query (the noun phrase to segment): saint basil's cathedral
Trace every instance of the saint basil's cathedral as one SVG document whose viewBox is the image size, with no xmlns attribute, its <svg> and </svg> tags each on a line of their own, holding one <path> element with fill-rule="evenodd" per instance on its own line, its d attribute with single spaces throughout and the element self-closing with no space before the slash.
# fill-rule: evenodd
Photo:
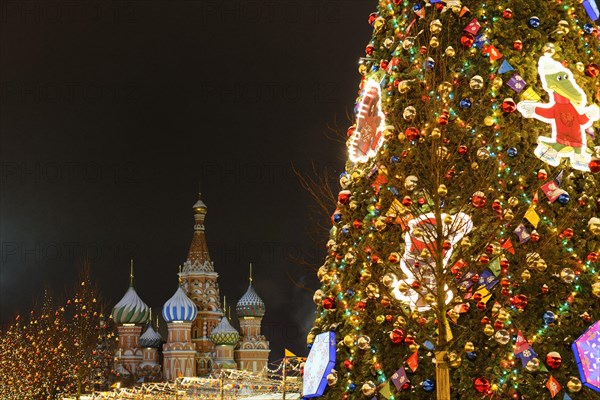
<svg viewBox="0 0 600 400">
<path fill-rule="evenodd" d="M 162 306 L 162 315 L 168 326 L 168 335 L 165 341 L 152 324 L 150 308 L 141 300 L 133 285 L 133 269 L 130 278 L 130 286 L 123 297 L 112 310 L 112 316 L 118 330 L 119 344 L 116 356 L 116 371 L 122 375 L 149 380 L 172 380 L 178 377 L 204 376 L 221 369 L 237 369 L 260 372 L 268 365 L 269 343 L 261 333 L 261 322 L 265 312 L 265 305 L 252 286 L 252 276 L 248 288 L 235 307 L 240 326 L 240 333 L 232 326 L 226 314 L 225 305 L 221 305 L 218 282 L 218 275 L 210 258 L 205 237 L 204 221 L 208 210 L 201 198 L 193 206 L 195 225 L 188 256 L 179 273 L 179 285 L 173 296 Z"/>
</svg>

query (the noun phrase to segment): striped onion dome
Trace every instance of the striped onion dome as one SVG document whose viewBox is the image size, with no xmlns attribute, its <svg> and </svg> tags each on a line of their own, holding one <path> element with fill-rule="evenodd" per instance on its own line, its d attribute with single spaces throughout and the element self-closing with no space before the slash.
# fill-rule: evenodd
<svg viewBox="0 0 600 400">
<path fill-rule="evenodd" d="M 146 347 L 159 348 L 162 342 L 164 341 L 161 335 L 153 329 L 152 325 L 148 323 L 148 327 L 144 333 L 140 337 L 139 342 L 142 347 Z"/>
<path fill-rule="evenodd" d="M 118 324 L 141 324 L 146 322 L 149 320 L 150 310 L 148 306 L 143 302 L 136 292 L 133 286 L 131 285 L 123 297 L 115 306 L 112 311 L 113 320 Z"/>
<path fill-rule="evenodd" d="M 220 322 L 213 330 L 210 337 L 215 345 L 236 345 L 240 338 L 238 331 L 233 327 L 231 325 L 227 317 L 223 317 Z"/>
<path fill-rule="evenodd" d="M 185 293 L 180 286 L 175 293 L 164 305 L 162 311 L 163 318 L 166 322 L 181 321 L 189 322 L 194 321 L 197 315 L 197 308 L 195 304 Z"/>
<path fill-rule="evenodd" d="M 238 317 L 260 317 L 264 316 L 265 312 L 265 306 L 263 301 L 257 294 L 251 284 L 246 292 L 238 302 L 236 306 L 236 312 Z"/>
</svg>

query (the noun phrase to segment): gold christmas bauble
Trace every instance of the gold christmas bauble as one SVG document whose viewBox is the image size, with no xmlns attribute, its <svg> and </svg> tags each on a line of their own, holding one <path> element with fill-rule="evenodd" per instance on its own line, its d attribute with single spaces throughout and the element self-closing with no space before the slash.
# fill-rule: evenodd
<svg viewBox="0 0 600 400">
<path fill-rule="evenodd" d="M 525 269 L 521 274 L 521 278 L 525 281 L 527 281 L 531 278 L 531 274 L 529 270 Z"/>
<path fill-rule="evenodd" d="M 451 46 L 450 46 L 445 49 L 445 55 L 449 57 L 454 57 L 456 53 L 455 49 Z"/>
<path fill-rule="evenodd" d="M 531 372 L 535 372 L 535 371 L 539 370 L 540 366 L 540 360 L 537 358 L 532 358 L 532 359 L 528 361 L 526 365 L 526 369 Z"/>
<path fill-rule="evenodd" d="M 434 139 L 439 139 L 441 136 L 441 132 L 439 128 L 434 128 L 431 133 L 431 137 Z"/>
<path fill-rule="evenodd" d="M 443 27 L 442 22 L 438 19 L 434 19 L 430 24 L 430 30 L 432 34 L 437 34 L 441 32 Z"/>
<path fill-rule="evenodd" d="M 486 324 L 484 328 L 484 333 L 486 336 L 490 336 L 494 335 L 495 332 L 493 326 L 489 324 Z"/>
<path fill-rule="evenodd" d="M 438 186 L 437 191 L 438 195 L 442 197 L 444 197 L 447 195 L 448 191 L 446 185 L 442 184 Z"/>
<path fill-rule="evenodd" d="M 466 342 L 464 348 L 465 352 L 470 353 L 474 351 L 475 349 L 475 347 L 473 343 L 471 342 Z"/>
<path fill-rule="evenodd" d="M 439 45 L 439 40 L 436 36 L 432 36 L 429 42 L 429 46 L 432 48 L 437 48 Z"/>
<path fill-rule="evenodd" d="M 484 119 L 484 125 L 489 127 L 490 126 L 494 125 L 495 121 L 495 118 L 491 116 L 486 116 Z"/>
<path fill-rule="evenodd" d="M 592 294 L 597 297 L 600 297 L 600 282 L 595 282 L 597 283 L 592 284 Z"/>
<path fill-rule="evenodd" d="M 576 377 L 571 377 L 569 381 L 567 383 L 567 388 L 568 388 L 570 392 L 579 392 L 582 388 L 582 383 L 580 379 Z"/>
<path fill-rule="evenodd" d="M 542 259 L 541 259 L 537 261 L 535 265 L 536 269 L 540 272 L 544 272 L 547 268 L 547 263 Z"/>
<path fill-rule="evenodd" d="M 354 336 L 349 334 L 350 335 L 346 335 L 343 340 L 344 345 L 348 347 L 354 347 Z"/>
</svg>

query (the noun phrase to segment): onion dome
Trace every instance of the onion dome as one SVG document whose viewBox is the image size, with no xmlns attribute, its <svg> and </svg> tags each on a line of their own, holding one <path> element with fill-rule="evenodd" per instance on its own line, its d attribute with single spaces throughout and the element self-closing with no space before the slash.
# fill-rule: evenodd
<svg viewBox="0 0 600 400">
<path fill-rule="evenodd" d="M 116 324 L 141 324 L 148 321 L 150 312 L 149 308 L 141 299 L 136 292 L 132 284 L 131 285 L 123 297 L 115 306 L 112 311 L 112 315 L 113 319 Z"/>
<path fill-rule="evenodd" d="M 148 327 L 144 333 L 140 336 L 139 341 L 141 347 L 146 347 L 159 348 L 162 342 L 164 341 L 162 337 L 159 333 L 155 331 L 151 324 L 148 324 Z"/>
<path fill-rule="evenodd" d="M 263 301 L 257 294 L 251 284 L 250 284 L 246 292 L 238 302 L 236 306 L 236 312 L 238 317 L 260 317 L 264 316 L 265 312 L 265 306 Z"/>
<path fill-rule="evenodd" d="M 215 345 L 230 345 L 235 346 L 238 342 L 240 338 L 238 331 L 232 327 L 227 317 L 223 317 L 217 326 L 213 330 L 210 336 L 211 339 Z"/>
<path fill-rule="evenodd" d="M 194 321 L 197 315 L 197 309 L 196 305 L 185 293 L 180 286 L 175 293 L 164 305 L 162 311 L 163 318 L 166 322 L 181 321 L 189 322 Z"/>
</svg>

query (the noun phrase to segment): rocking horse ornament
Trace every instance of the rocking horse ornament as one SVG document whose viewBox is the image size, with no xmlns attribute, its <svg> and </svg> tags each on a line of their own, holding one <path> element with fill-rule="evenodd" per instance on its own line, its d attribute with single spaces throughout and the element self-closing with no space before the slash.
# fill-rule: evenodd
<svg viewBox="0 0 600 400">
<path fill-rule="evenodd" d="M 353 162 L 366 162 L 376 155 L 383 142 L 383 132 L 385 128 L 385 116 L 383 113 L 381 105 L 381 89 L 380 84 L 376 81 L 372 79 L 365 82 L 364 93 L 358 106 L 356 125 L 348 141 L 349 159 Z"/>
<path fill-rule="evenodd" d="M 538 71 L 543 87 L 550 96 L 550 101 L 546 103 L 530 101 L 522 101 L 517 106 L 518 111 L 526 118 L 534 118 L 551 125 L 552 129 L 552 137 L 539 136 L 537 140 L 538 145 L 534 152 L 537 157 L 552 166 L 558 166 L 562 158 L 569 158 L 572 168 L 583 171 L 588 171 L 593 152 L 588 149 L 586 139 L 586 130 L 592 126 L 593 122 L 600 119 L 600 109 L 594 104 L 586 107 L 587 99 L 586 94 L 576 82 L 571 71 L 547 54 L 539 58 Z"/>
</svg>

